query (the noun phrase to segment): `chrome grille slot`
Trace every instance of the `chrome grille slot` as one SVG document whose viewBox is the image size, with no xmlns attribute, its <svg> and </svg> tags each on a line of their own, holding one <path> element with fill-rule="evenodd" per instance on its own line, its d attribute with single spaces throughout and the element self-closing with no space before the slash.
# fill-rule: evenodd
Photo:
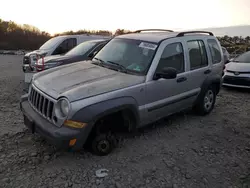
<svg viewBox="0 0 250 188">
<path fill-rule="evenodd" d="M 50 101 L 49 103 L 48 112 L 48 116 L 51 120 L 52 118 L 52 116 L 54 104 Z"/>
<path fill-rule="evenodd" d="M 52 120 L 54 107 L 54 103 L 50 98 L 43 94 L 32 86 L 30 91 L 28 99 L 30 104 L 34 110 L 35 110 L 40 114 L 50 121 L 53 122 Z"/>
</svg>

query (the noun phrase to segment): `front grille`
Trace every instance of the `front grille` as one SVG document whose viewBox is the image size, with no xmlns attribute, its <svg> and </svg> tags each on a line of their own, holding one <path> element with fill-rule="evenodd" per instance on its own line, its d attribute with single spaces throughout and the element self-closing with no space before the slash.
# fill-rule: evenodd
<svg viewBox="0 0 250 188">
<path fill-rule="evenodd" d="M 52 119 L 54 106 L 54 102 L 49 99 L 44 95 L 39 92 L 32 86 L 30 92 L 29 96 L 28 98 L 29 102 L 34 109 L 39 113 L 49 120 L 49 121 L 53 122 Z"/>
<path fill-rule="evenodd" d="M 30 58 L 28 56 L 24 56 L 23 60 L 23 64 L 30 64 Z"/>
<path fill-rule="evenodd" d="M 223 79 L 223 81 L 225 84 L 229 84 L 243 86 L 250 86 L 250 78 L 246 77 L 239 77 L 229 76 L 225 76 Z"/>
</svg>

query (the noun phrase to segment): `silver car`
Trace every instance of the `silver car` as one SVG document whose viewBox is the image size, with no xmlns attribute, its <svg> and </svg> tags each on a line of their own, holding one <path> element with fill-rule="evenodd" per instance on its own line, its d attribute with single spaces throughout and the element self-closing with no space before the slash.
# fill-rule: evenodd
<svg viewBox="0 0 250 188">
<path fill-rule="evenodd" d="M 250 51 L 248 51 L 238 56 L 232 60 L 233 61 L 225 65 L 223 80 L 223 85 L 225 86 L 243 88 L 250 88 Z"/>
<path fill-rule="evenodd" d="M 185 32 L 173 32 L 168 30 L 157 32 L 145 32 L 140 30 L 130 34 L 118 36 L 107 43 L 95 56 L 92 60 L 65 65 L 37 73 L 33 77 L 29 93 L 23 96 L 20 104 L 24 117 L 24 124 L 34 132 L 38 133 L 55 145 L 76 150 L 80 149 L 84 146 L 89 146 L 95 154 L 106 155 L 111 152 L 115 145 L 117 133 L 121 131 L 132 131 L 169 115 L 192 107 L 198 114 L 205 115 L 210 113 L 214 107 L 216 97 L 220 90 L 222 78 L 221 76 L 224 64 L 222 50 L 219 42 L 212 33 L 203 31 Z"/>
</svg>

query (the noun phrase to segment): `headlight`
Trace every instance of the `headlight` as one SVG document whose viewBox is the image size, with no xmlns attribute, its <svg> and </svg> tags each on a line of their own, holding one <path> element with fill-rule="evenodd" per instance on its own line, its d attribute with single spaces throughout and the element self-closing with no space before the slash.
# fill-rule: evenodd
<svg viewBox="0 0 250 188">
<path fill-rule="evenodd" d="M 41 58 L 37 61 L 37 65 L 42 65 L 42 59 Z"/>
<path fill-rule="evenodd" d="M 70 104 L 68 100 L 64 98 L 61 99 L 60 98 L 56 105 L 55 111 L 55 115 L 59 118 L 66 118 L 68 115 L 70 108 Z"/>
</svg>

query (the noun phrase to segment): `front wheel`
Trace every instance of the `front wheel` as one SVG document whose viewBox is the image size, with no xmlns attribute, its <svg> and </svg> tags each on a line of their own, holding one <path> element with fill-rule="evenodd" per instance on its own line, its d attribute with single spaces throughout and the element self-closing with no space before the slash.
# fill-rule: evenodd
<svg viewBox="0 0 250 188">
<path fill-rule="evenodd" d="M 205 115 L 210 113 L 213 109 L 215 104 L 216 98 L 216 92 L 214 87 L 210 86 L 206 91 L 202 93 L 200 99 L 195 107 L 195 110 L 197 114 L 201 115 Z"/>
<path fill-rule="evenodd" d="M 92 146 L 92 151 L 95 155 L 102 156 L 108 155 L 108 154 L 112 152 L 115 146 L 115 139 L 113 135 L 111 134 L 100 134 L 98 135 L 97 135 L 93 138 L 91 146 Z"/>
</svg>

